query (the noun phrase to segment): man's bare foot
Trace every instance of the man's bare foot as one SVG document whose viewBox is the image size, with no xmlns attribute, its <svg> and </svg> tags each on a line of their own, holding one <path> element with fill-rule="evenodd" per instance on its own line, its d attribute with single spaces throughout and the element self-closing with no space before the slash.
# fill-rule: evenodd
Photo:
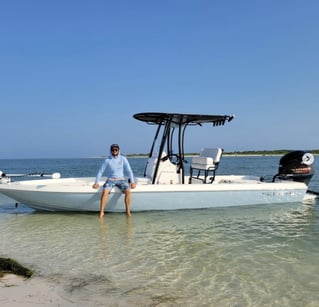
<svg viewBox="0 0 319 307">
<path fill-rule="evenodd" d="M 126 212 L 127 216 L 131 216 L 131 212 L 129 211 Z"/>
<path fill-rule="evenodd" d="M 101 213 L 100 213 L 99 217 L 100 219 L 103 218 L 104 214 L 104 212 L 103 212 Z"/>
</svg>

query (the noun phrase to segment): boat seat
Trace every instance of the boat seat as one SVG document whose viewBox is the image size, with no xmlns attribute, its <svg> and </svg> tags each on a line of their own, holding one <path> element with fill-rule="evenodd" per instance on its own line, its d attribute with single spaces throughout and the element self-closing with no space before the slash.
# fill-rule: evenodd
<svg viewBox="0 0 319 307">
<path fill-rule="evenodd" d="M 193 157 L 191 162 L 190 171 L 189 183 L 192 183 L 192 178 L 203 181 L 203 183 L 210 183 L 214 182 L 216 169 L 217 169 L 221 158 L 222 157 L 223 149 L 219 148 L 205 148 L 201 149 L 199 157 Z M 195 172 L 198 174 L 194 175 L 194 173 Z M 202 171 L 203 175 L 201 176 Z"/>
</svg>

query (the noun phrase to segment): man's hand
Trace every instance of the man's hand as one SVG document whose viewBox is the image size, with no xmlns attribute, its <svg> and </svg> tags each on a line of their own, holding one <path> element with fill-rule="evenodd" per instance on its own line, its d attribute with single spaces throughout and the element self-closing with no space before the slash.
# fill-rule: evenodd
<svg viewBox="0 0 319 307">
<path fill-rule="evenodd" d="M 131 183 L 130 185 L 131 189 L 135 189 L 136 187 L 136 183 Z"/>
<path fill-rule="evenodd" d="M 94 183 L 92 186 L 92 188 L 97 189 L 99 188 L 99 184 L 98 183 Z"/>
</svg>

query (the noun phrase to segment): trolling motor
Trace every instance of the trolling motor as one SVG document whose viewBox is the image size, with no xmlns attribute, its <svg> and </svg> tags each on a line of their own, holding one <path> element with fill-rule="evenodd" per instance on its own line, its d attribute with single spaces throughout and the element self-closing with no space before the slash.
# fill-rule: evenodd
<svg viewBox="0 0 319 307">
<path fill-rule="evenodd" d="M 293 151 L 288 153 L 281 158 L 279 162 L 279 169 L 278 174 L 274 175 L 273 182 L 277 179 L 294 181 L 301 182 L 305 183 L 307 186 L 310 181 L 314 173 L 313 167 L 312 166 L 314 162 L 314 158 L 313 154 L 303 151 Z"/>
<path fill-rule="evenodd" d="M 7 177 L 6 173 L 5 173 L 1 171 L 0 172 L 0 184 L 3 183 L 9 183 L 11 181 L 10 178 Z"/>
</svg>

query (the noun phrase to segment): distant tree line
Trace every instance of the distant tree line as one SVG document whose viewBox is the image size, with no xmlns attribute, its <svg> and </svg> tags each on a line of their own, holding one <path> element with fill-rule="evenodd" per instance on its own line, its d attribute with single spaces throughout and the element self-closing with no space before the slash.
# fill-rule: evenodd
<svg viewBox="0 0 319 307">
<path fill-rule="evenodd" d="M 232 151 L 230 152 L 224 151 L 224 154 L 233 155 L 284 155 L 289 152 L 294 151 L 291 149 L 281 149 L 277 150 L 257 150 L 237 151 Z M 137 154 L 129 154 L 126 156 L 143 157 L 148 156 L 148 154 L 146 153 L 139 153 Z M 309 152 L 313 154 L 319 154 L 319 149 L 312 149 L 314 150 L 310 150 L 306 151 Z M 189 155 L 190 156 L 199 154 L 199 152 L 195 152 L 197 153 L 185 153 L 185 155 Z"/>
<path fill-rule="evenodd" d="M 280 149 L 278 150 L 262 150 L 252 151 L 254 150 L 246 151 L 238 151 L 228 152 L 224 152 L 224 154 L 243 155 L 283 155 L 289 153 L 287 152 L 295 151 L 291 149 Z M 319 149 L 314 149 L 312 150 L 305 150 L 313 154 L 319 154 Z"/>
</svg>

